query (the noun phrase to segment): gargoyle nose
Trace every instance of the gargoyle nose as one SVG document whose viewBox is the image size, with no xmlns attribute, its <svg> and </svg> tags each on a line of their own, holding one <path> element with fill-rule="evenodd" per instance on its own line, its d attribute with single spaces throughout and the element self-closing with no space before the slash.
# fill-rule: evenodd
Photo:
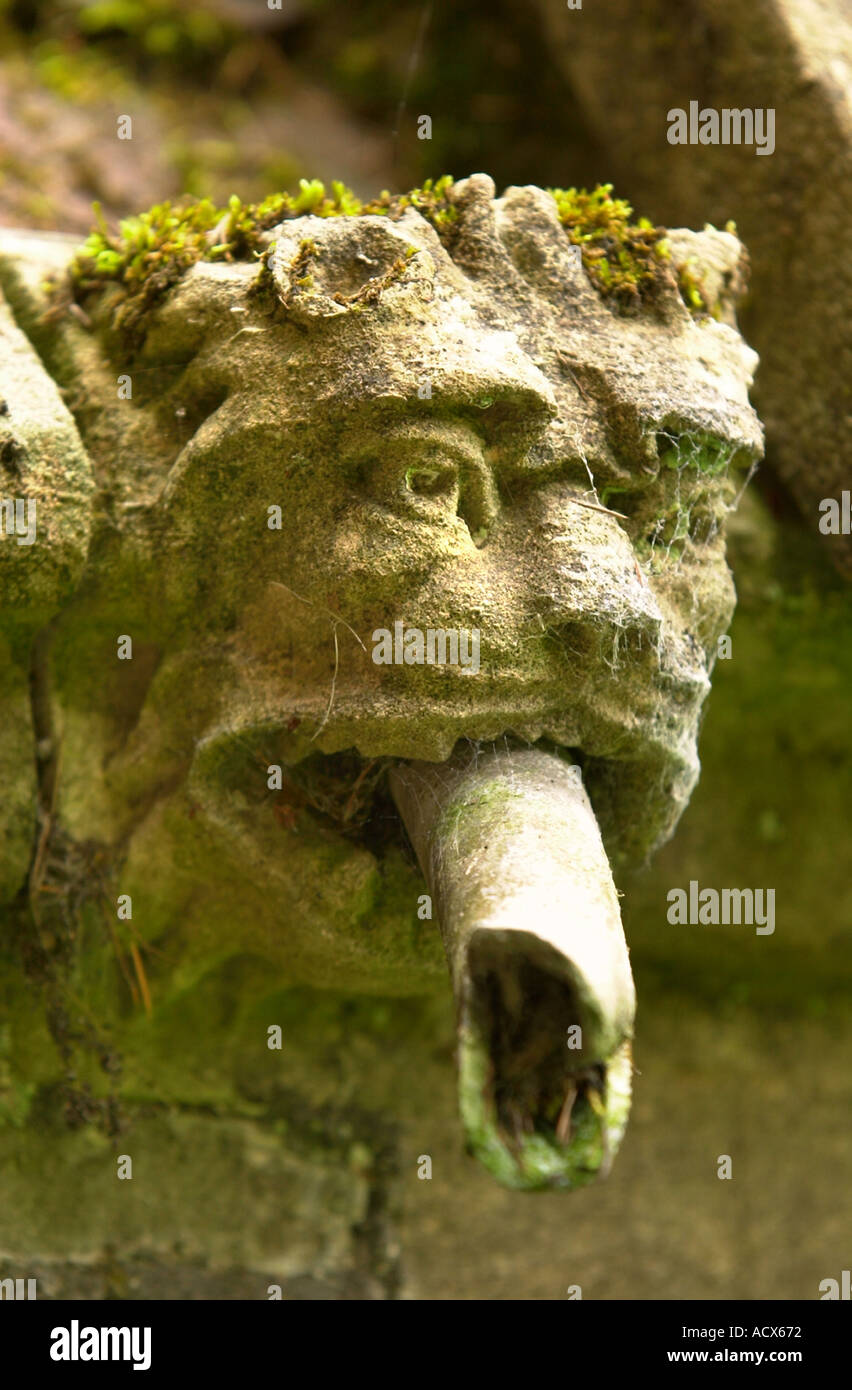
<svg viewBox="0 0 852 1390">
<path fill-rule="evenodd" d="M 484 544 L 500 512 L 500 501 L 497 483 L 487 462 L 483 459 L 480 463 L 469 463 L 462 473 L 458 509 L 458 515 L 465 523 L 475 544 L 479 546 Z"/>
</svg>

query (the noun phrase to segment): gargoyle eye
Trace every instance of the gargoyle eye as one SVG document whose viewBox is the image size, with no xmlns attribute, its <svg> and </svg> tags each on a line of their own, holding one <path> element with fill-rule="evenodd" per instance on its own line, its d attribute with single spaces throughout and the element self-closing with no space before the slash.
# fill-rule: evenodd
<svg viewBox="0 0 852 1390">
<path fill-rule="evenodd" d="M 455 513 L 459 490 L 459 470 L 455 463 L 433 450 L 419 447 L 394 451 L 391 456 L 383 458 L 376 450 L 359 459 L 354 469 L 353 478 L 362 494 L 374 501 L 392 509 L 401 507 L 422 517 L 446 513 L 448 509 Z"/>
<path fill-rule="evenodd" d="M 439 464 L 429 464 L 425 463 L 412 466 L 406 468 L 404 476 L 405 485 L 408 491 L 419 496 L 436 497 L 452 492 L 456 484 L 456 470 L 451 466 Z"/>
</svg>

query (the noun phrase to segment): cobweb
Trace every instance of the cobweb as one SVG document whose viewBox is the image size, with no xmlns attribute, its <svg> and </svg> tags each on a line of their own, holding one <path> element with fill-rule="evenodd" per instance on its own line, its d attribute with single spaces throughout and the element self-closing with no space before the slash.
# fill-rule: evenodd
<svg viewBox="0 0 852 1390">
<path fill-rule="evenodd" d="M 741 451 L 733 442 L 696 431 L 676 431 L 661 429 L 656 435 L 661 481 L 670 480 L 672 485 L 667 494 L 665 512 L 658 517 L 644 537 L 652 558 L 662 559 L 666 566 L 681 564 L 688 541 L 702 547 L 714 540 L 722 528 L 727 513 L 735 510 L 756 468 L 756 461 L 752 460 L 747 477 L 732 500 L 726 502 L 724 494 L 732 491 L 732 466 Z"/>
</svg>

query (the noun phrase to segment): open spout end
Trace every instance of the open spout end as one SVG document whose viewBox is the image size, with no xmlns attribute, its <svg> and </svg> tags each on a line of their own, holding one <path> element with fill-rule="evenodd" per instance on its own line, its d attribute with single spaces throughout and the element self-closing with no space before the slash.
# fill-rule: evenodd
<svg viewBox="0 0 852 1390">
<path fill-rule="evenodd" d="M 623 1029 L 632 1023 L 632 1009 L 616 1031 L 572 965 L 546 942 L 525 931 L 486 932 L 473 936 L 461 991 L 458 1042 L 460 1112 L 469 1150 L 502 1184 L 516 1189 L 577 1188 L 607 1175 L 624 1133 L 630 1109 L 632 1066 L 631 1041 Z"/>
</svg>

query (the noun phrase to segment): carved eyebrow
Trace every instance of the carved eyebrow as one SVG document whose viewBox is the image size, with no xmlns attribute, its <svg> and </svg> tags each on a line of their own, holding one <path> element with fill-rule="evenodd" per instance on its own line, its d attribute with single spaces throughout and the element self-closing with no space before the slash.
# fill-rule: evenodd
<svg viewBox="0 0 852 1390">
<path fill-rule="evenodd" d="M 459 419 L 424 418 L 416 419 L 410 416 L 393 424 L 386 424 L 380 433 L 381 440 L 391 447 L 408 446 L 406 452 L 409 463 L 411 459 L 411 453 L 419 447 L 426 449 L 439 449 L 442 456 L 455 460 L 462 465 L 477 464 L 483 459 L 484 441 L 471 429 L 466 427 L 467 422 Z"/>
<path fill-rule="evenodd" d="M 328 405 L 328 416 L 344 423 L 356 416 L 360 425 L 388 430 L 421 421 L 457 421 L 469 423 L 487 443 L 497 442 L 506 431 L 525 433 L 543 429 L 554 416 L 554 410 L 548 401 L 529 388 L 509 386 L 502 382 L 490 384 L 483 382 L 480 390 L 461 391 L 442 393 L 439 386 L 430 397 L 381 395 L 356 401 L 340 399 Z"/>
</svg>

